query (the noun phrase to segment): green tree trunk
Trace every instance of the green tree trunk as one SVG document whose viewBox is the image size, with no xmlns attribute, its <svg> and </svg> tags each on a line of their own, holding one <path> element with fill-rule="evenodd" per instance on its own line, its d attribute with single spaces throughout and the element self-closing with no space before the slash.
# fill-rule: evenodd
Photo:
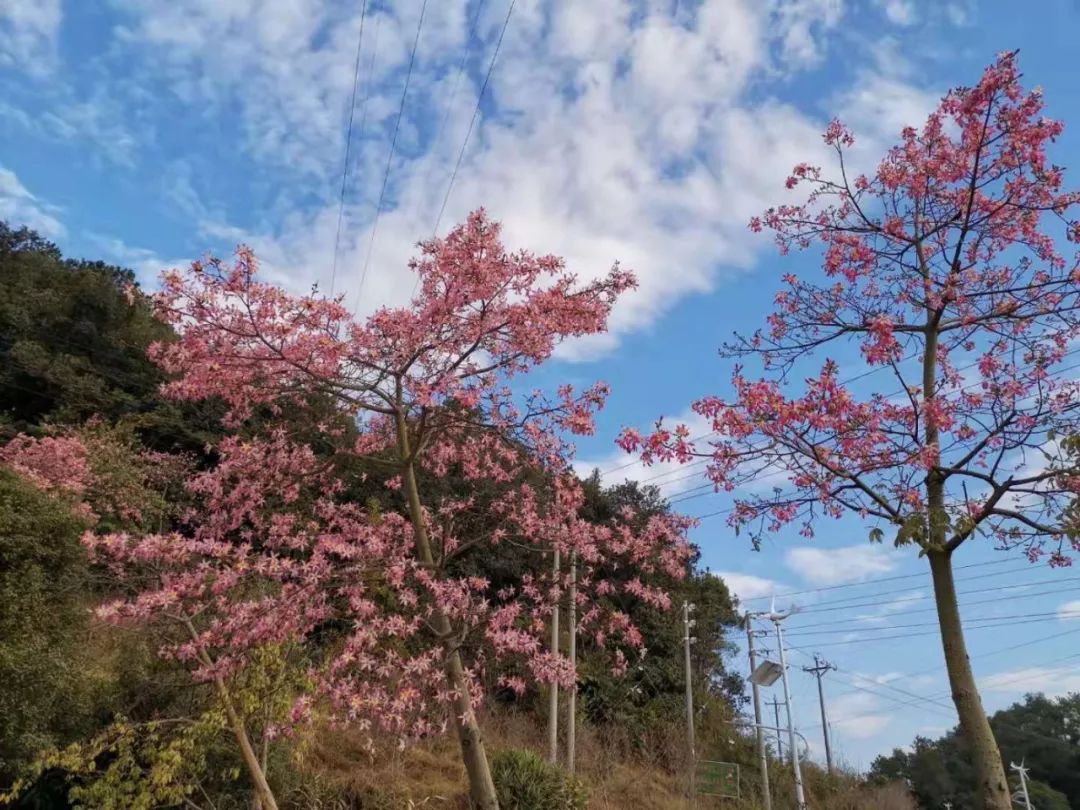
<svg viewBox="0 0 1080 810">
<path fill-rule="evenodd" d="M 950 553 L 943 551 L 928 551 L 934 587 L 934 594 L 945 660 L 954 704 L 958 714 L 962 735 L 969 748 L 978 783 L 979 807 L 985 810 L 1011 810 L 1012 806 L 1009 789 L 999 749 L 981 702 L 967 652 L 956 595 Z"/>
</svg>

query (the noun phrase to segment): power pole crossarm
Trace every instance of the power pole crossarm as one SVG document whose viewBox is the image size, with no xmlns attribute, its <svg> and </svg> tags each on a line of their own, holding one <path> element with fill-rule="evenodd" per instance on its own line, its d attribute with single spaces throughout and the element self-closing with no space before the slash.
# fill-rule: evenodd
<svg viewBox="0 0 1080 810">
<path fill-rule="evenodd" d="M 827 767 L 828 773 L 833 774 L 833 763 L 831 750 L 829 729 L 822 682 L 824 674 L 832 670 L 836 670 L 835 666 L 825 661 L 815 653 L 813 667 L 803 667 L 804 671 L 815 675 L 817 682 L 818 691 Z"/>
<path fill-rule="evenodd" d="M 1013 796 L 1013 802 L 1028 810 L 1033 810 L 1028 790 L 1027 781 L 1028 770 L 1022 761 L 1019 766 L 1014 763 L 1010 763 L 1010 769 L 1016 772 L 1020 778 L 1020 788 Z"/>
</svg>

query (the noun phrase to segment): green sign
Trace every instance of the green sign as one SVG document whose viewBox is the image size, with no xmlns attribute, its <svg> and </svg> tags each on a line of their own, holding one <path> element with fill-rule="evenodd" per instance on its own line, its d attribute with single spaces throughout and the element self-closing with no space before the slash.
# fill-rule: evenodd
<svg viewBox="0 0 1080 810">
<path fill-rule="evenodd" d="M 699 795 L 729 798 L 739 798 L 739 764 L 711 761 L 698 760 L 695 766 L 695 792 Z"/>
</svg>

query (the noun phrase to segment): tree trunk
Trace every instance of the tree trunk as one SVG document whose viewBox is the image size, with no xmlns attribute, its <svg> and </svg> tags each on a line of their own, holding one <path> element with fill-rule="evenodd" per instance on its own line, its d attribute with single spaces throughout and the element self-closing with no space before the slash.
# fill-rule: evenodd
<svg viewBox="0 0 1080 810">
<path fill-rule="evenodd" d="M 261 763 L 251 743 L 243 720 L 237 712 L 226 684 L 221 675 L 215 675 L 213 681 L 235 739 L 252 782 L 253 794 L 252 804 L 260 810 L 278 810 L 278 805 L 266 778 L 265 759 Z M 197 655 L 204 666 L 213 667 L 213 661 L 209 654 L 199 643 L 199 636 L 190 618 L 184 617 L 181 621 L 196 644 Z"/>
<path fill-rule="evenodd" d="M 251 743 L 242 719 L 236 711 L 226 686 L 221 678 L 217 676 L 215 683 L 229 722 L 231 730 L 237 742 L 252 781 L 257 805 L 261 810 L 278 810 L 278 805 L 265 776 L 265 772 Z"/>
<path fill-rule="evenodd" d="M 956 595 L 950 553 L 943 551 L 928 551 L 933 581 L 935 600 L 947 670 L 953 699 L 959 718 L 962 736 L 968 744 L 978 783 L 979 808 L 986 810 L 1012 810 L 1011 798 L 1002 759 L 978 692 L 966 648 Z"/>
<path fill-rule="evenodd" d="M 453 718 L 469 780 L 471 801 L 475 810 L 499 810 L 498 800 L 486 753 L 484 742 L 471 702 L 471 697 L 463 664 L 452 631 L 451 623 L 439 604 L 435 604 L 433 610 L 433 626 L 442 641 L 446 654 L 444 669 L 447 681 L 453 692 Z M 417 555 L 420 562 L 434 570 L 435 562 L 423 515 L 404 413 L 399 409 L 395 417 L 404 488 L 407 496 Z"/>
</svg>

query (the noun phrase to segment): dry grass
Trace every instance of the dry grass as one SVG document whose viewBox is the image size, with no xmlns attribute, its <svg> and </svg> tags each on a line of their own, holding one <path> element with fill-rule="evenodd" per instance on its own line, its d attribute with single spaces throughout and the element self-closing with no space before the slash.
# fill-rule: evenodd
<svg viewBox="0 0 1080 810">
<path fill-rule="evenodd" d="M 357 734 L 326 729 L 308 747 L 302 766 L 304 780 L 320 784 L 327 795 L 339 798 L 324 803 L 307 794 L 292 803 L 296 807 L 329 810 L 407 810 L 426 808 L 433 810 L 467 810 L 466 778 L 456 740 L 450 734 L 401 751 L 377 744 L 378 755 L 370 755 Z M 699 800 L 693 804 L 686 799 L 686 777 L 662 765 L 678 760 L 679 741 L 662 734 L 644 749 L 652 754 L 643 761 L 640 750 L 636 756 L 629 754 L 629 743 L 614 732 L 601 735 L 586 727 L 578 733 L 578 774 L 587 784 L 592 810 L 705 810 L 712 807 L 728 810 L 760 810 L 755 796 L 746 796 L 740 801 Z M 847 776 L 829 778 L 815 771 L 808 781 L 808 799 L 815 810 L 916 810 L 912 799 L 900 785 L 870 788 Z M 506 748 L 527 748 L 546 755 L 546 730 L 529 717 L 518 713 L 497 713 L 482 720 L 490 753 Z M 774 806 L 784 807 L 791 796 L 781 767 L 775 774 Z M 747 793 L 757 793 L 751 783 L 743 786 Z"/>
</svg>

